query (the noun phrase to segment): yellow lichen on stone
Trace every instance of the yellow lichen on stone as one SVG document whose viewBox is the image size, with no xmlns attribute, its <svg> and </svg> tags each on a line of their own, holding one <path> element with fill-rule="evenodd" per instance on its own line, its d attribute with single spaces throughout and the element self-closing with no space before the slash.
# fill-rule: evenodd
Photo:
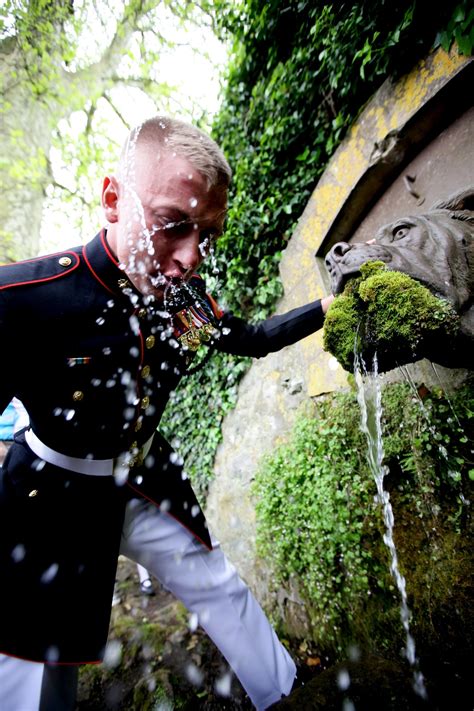
<svg viewBox="0 0 474 711">
<path fill-rule="evenodd" d="M 325 392 L 332 391 L 346 386 L 347 382 L 347 374 L 337 362 L 332 355 L 324 351 L 322 342 L 323 338 L 321 331 L 308 337 L 301 341 L 299 345 L 306 371 L 308 396 L 313 397 Z"/>
<path fill-rule="evenodd" d="M 390 124 L 390 130 L 395 130 L 406 122 L 430 98 L 439 90 L 440 85 L 446 84 L 466 63 L 466 58 L 462 56 L 454 49 L 448 54 L 441 48 L 428 57 L 420 62 L 418 66 L 401 80 L 394 88 L 394 109 Z"/>
</svg>

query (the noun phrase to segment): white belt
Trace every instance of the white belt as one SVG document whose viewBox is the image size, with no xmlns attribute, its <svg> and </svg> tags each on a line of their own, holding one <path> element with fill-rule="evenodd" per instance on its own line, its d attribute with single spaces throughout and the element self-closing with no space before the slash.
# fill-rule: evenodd
<svg viewBox="0 0 474 711">
<path fill-rule="evenodd" d="M 48 463 L 70 471 L 82 474 L 97 476 L 109 476 L 113 475 L 117 467 L 123 466 L 130 467 L 134 456 L 133 454 L 126 454 L 122 457 L 115 459 L 93 459 L 72 457 L 56 451 L 44 444 L 35 434 L 32 429 L 25 430 L 25 438 L 31 450 L 40 458 Z M 147 455 L 151 447 L 153 440 L 153 435 L 143 446 L 140 450 L 140 454 L 142 459 Z"/>
</svg>

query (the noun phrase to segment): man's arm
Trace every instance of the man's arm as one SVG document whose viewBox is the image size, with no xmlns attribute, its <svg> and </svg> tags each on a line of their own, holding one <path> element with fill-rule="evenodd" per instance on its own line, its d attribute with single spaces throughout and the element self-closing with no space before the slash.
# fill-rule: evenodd
<svg viewBox="0 0 474 711">
<path fill-rule="evenodd" d="M 262 357 L 271 352 L 275 352 L 286 346 L 296 342 L 320 329 L 324 321 L 324 316 L 334 297 L 331 295 L 321 300 L 316 301 L 283 314 L 272 317 L 254 325 L 248 324 L 242 319 L 230 314 L 224 314 L 221 320 L 222 335 L 216 343 L 217 350 L 237 355 L 256 357 Z"/>
</svg>

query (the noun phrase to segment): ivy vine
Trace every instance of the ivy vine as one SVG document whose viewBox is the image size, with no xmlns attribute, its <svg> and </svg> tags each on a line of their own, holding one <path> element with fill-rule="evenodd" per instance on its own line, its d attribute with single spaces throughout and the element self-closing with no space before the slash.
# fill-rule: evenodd
<svg viewBox="0 0 474 711">
<path fill-rule="evenodd" d="M 448 0 L 434 12 L 426 0 L 394 2 L 390 0 L 331 3 L 311 0 L 244 0 L 239 4 L 218 0 L 214 3 L 219 33 L 233 45 L 221 109 L 214 122 L 213 135 L 221 145 L 234 171 L 227 228 L 217 247 L 216 259 L 221 287 L 218 295 L 221 305 L 250 320 L 266 318 L 283 292 L 277 269 L 281 255 L 326 164 L 367 101 L 387 77 L 403 74 L 435 44 L 448 48 L 456 38 L 461 51 L 471 52 L 473 33 L 473 14 L 466 0 L 459 3 Z M 237 360 L 223 357 L 212 360 L 200 374 L 183 384 L 164 419 L 164 428 L 172 434 L 178 421 L 182 452 L 195 485 L 204 493 L 210 477 L 215 450 L 220 438 L 220 426 L 225 413 L 234 404 L 236 383 L 247 367 Z M 209 392 L 215 407 L 201 407 Z"/>
</svg>

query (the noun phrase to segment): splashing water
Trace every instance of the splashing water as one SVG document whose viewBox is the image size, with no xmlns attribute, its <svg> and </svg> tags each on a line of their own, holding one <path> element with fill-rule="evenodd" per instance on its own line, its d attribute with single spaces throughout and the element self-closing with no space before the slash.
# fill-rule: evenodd
<svg viewBox="0 0 474 711">
<path fill-rule="evenodd" d="M 167 236 L 167 232 L 193 224 L 193 218 L 187 217 L 181 220 L 169 220 L 164 224 L 154 224 L 148 227 L 144 209 L 137 186 L 137 144 L 143 125 L 139 125 L 128 136 L 119 165 L 119 179 L 124 188 L 125 193 L 133 206 L 131 215 L 127 226 L 130 230 L 129 243 L 129 251 L 127 263 L 120 263 L 120 267 L 130 277 L 134 275 L 147 279 L 152 289 L 163 291 L 165 304 L 170 291 L 173 287 L 169 280 L 161 271 L 161 266 L 155 255 L 155 247 L 154 240 L 162 235 Z M 209 260 L 211 266 L 210 273 L 210 287 L 213 292 L 218 286 L 218 277 L 220 272 L 214 250 L 215 235 L 209 235 L 200 245 L 201 257 Z M 186 287 L 186 283 L 195 269 L 189 269 L 187 273 L 183 275 L 182 286 Z M 189 201 L 190 207 L 194 209 L 198 206 L 199 201 L 197 197 L 192 196 Z M 143 255 L 147 255 L 154 268 L 148 269 Z M 131 299 L 136 298 L 131 290 L 124 289 L 123 293 L 128 294 Z M 190 181 L 193 177 L 192 173 L 187 176 Z M 195 223 L 193 229 L 198 229 L 199 225 Z"/>
<path fill-rule="evenodd" d="M 400 614 L 403 627 L 406 633 L 406 643 L 405 654 L 407 659 L 414 670 L 413 687 L 415 691 L 421 698 L 426 699 L 427 694 L 422 673 L 417 668 L 414 640 L 410 632 L 410 611 L 407 604 L 406 581 L 399 569 L 397 552 L 393 536 L 394 526 L 394 517 L 389 494 L 384 488 L 383 481 L 389 469 L 383 463 L 384 456 L 381 421 L 382 415 L 381 386 L 378 374 L 378 365 L 376 353 L 374 356 L 372 372 L 367 372 L 364 363 L 355 351 L 354 366 L 354 371 L 357 387 L 357 395 L 361 413 L 361 429 L 366 436 L 368 447 L 368 463 L 376 483 L 378 500 L 382 506 L 385 529 L 383 539 L 388 549 L 390 557 L 390 571 L 395 582 L 401 599 Z"/>
</svg>

